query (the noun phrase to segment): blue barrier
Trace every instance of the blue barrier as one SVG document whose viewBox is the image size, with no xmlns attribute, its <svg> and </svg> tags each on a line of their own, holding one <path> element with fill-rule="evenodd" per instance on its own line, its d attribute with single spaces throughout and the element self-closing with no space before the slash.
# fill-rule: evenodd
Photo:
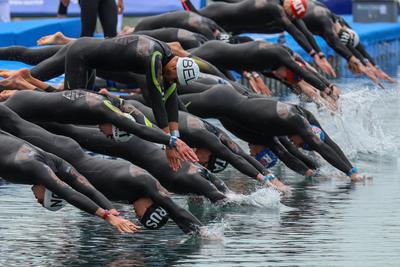
<svg viewBox="0 0 400 267">
<path fill-rule="evenodd" d="M 16 22 L 4 23 L 0 23 L 0 46 L 22 45 L 23 46 L 36 46 L 36 40 L 41 37 L 47 35 L 52 34 L 58 31 L 63 32 L 66 36 L 75 37 L 79 37 L 80 33 L 80 19 L 43 19 L 39 20 L 21 21 Z"/>
</svg>

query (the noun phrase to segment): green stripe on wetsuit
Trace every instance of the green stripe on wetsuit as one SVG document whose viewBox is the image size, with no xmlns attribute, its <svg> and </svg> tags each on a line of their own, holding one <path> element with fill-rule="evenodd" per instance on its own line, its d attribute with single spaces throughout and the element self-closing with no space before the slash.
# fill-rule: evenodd
<svg viewBox="0 0 400 267">
<path fill-rule="evenodd" d="M 168 100 L 169 97 L 173 94 L 176 89 L 176 83 L 174 83 L 168 88 L 166 94 L 160 85 L 157 79 L 156 72 L 156 60 L 157 56 L 163 57 L 162 56 L 161 52 L 157 51 L 156 51 L 152 53 L 151 58 L 151 76 L 153 83 L 156 87 L 159 92 L 162 96 L 164 102 Z"/>
</svg>

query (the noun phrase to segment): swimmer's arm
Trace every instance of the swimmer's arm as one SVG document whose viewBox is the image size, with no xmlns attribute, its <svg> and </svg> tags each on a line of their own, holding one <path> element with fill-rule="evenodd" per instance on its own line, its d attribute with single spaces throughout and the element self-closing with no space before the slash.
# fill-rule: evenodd
<svg viewBox="0 0 400 267">
<path fill-rule="evenodd" d="M 293 24 L 297 26 L 297 27 L 304 35 L 310 44 L 317 53 L 321 52 L 321 50 L 316 41 L 313 35 L 308 29 L 305 24 L 303 20 L 299 19 L 297 19 L 293 21 Z"/>
<path fill-rule="evenodd" d="M 83 176 L 78 172 L 75 168 L 65 161 L 60 158 L 57 162 L 57 174 L 60 178 L 74 189 L 89 198 L 99 206 L 106 210 L 110 210 L 115 208 L 110 201 L 100 192 Z"/>
<path fill-rule="evenodd" d="M 366 66 L 365 60 L 364 60 L 365 58 L 357 49 L 349 45 L 348 47 L 349 49 L 357 59 L 359 59 L 364 66 Z"/>
<path fill-rule="evenodd" d="M 313 86 L 320 91 L 324 91 L 327 87 L 325 85 L 323 81 L 322 81 L 312 72 L 302 68 L 296 62 L 290 58 L 283 58 L 283 64 L 288 68 L 294 72 L 298 74 L 307 82 Z"/>
<path fill-rule="evenodd" d="M 314 170 L 318 168 L 318 163 L 314 161 L 314 160 L 302 153 L 300 151 L 287 137 L 278 137 L 279 141 L 287 150 L 290 153 L 307 165 L 309 168 Z"/>
<path fill-rule="evenodd" d="M 311 45 L 307 39 L 304 35 L 289 19 L 286 18 L 282 21 L 284 21 L 284 28 L 295 40 L 310 56 L 316 53 L 316 52 Z M 284 15 L 285 17 L 287 16 L 285 15 Z"/>
<path fill-rule="evenodd" d="M 227 134 L 223 133 L 220 138 L 219 141 L 221 147 L 216 151 L 225 151 L 224 152 L 226 157 L 230 157 L 232 161 L 226 160 L 230 163 L 237 169 L 243 173 L 255 179 L 261 179 L 263 175 L 266 171 L 261 164 L 254 159 L 254 161 L 251 159 L 249 160 L 251 157 L 244 152 L 237 143 L 232 140 Z M 222 158 L 224 156 L 218 155 Z M 222 150 L 222 146 L 224 149 Z"/>
<path fill-rule="evenodd" d="M 78 192 L 66 183 L 59 179 L 53 171 L 47 165 L 43 165 L 44 169 L 45 169 L 37 183 L 42 185 L 66 201 L 70 204 L 76 207 L 81 210 L 94 215 L 99 210 L 104 212 L 104 209 L 103 209 L 93 201 L 82 193 Z"/>
<path fill-rule="evenodd" d="M 101 111 L 99 112 L 104 122 L 108 122 L 111 123 L 121 130 L 128 132 L 148 141 L 157 143 L 162 144 L 168 145 L 170 140 L 170 136 L 166 134 L 158 128 L 154 127 L 153 128 L 142 125 L 131 120 L 125 117 L 121 111 L 115 107 L 111 109 L 106 105 L 102 105 Z"/>
<path fill-rule="evenodd" d="M 175 130 L 178 130 L 178 114 L 179 110 L 178 97 L 176 88 L 176 84 L 174 87 L 175 88 L 172 94 L 166 96 L 165 104 L 165 108 L 168 116 L 168 126 L 171 133 Z"/>
<path fill-rule="evenodd" d="M 325 40 L 330 46 L 337 53 L 348 61 L 350 60 L 350 59 L 353 55 L 351 51 L 344 45 L 343 44 L 337 34 L 332 31 L 334 30 L 327 28 L 329 29 L 325 29 L 323 36 Z"/>
<path fill-rule="evenodd" d="M 154 192 L 150 192 L 150 196 L 153 201 L 158 204 L 167 211 L 170 217 L 184 233 L 189 234 L 198 232 L 200 227 L 203 225 L 197 218 L 188 211 L 181 207 L 177 204 L 168 196 L 165 193 L 158 191 Z"/>
<path fill-rule="evenodd" d="M 165 107 L 164 98 L 165 91 L 163 78 L 161 72 L 162 74 L 162 55 L 154 52 L 148 62 L 146 72 L 146 78 L 149 96 L 150 96 L 152 109 L 158 125 L 161 129 L 169 132 L 168 127 L 168 115 Z"/>
<path fill-rule="evenodd" d="M 284 146 L 275 140 L 270 144 L 269 143 L 269 147 L 274 154 L 288 167 L 292 170 L 302 175 L 306 175 L 306 174 L 309 169 L 309 167 L 296 157 L 289 152 Z"/>
<path fill-rule="evenodd" d="M 356 48 L 358 52 L 362 54 L 364 57 L 364 58 L 368 59 L 369 62 L 374 66 L 376 66 L 376 62 L 375 61 L 366 50 L 364 46 L 364 45 L 361 44 L 361 42 L 354 48 Z"/>
</svg>

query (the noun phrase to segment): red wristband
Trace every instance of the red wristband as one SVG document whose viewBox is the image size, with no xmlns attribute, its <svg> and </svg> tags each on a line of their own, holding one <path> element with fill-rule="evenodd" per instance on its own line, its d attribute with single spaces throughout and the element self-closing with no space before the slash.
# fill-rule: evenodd
<svg viewBox="0 0 400 267">
<path fill-rule="evenodd" d="M 104 214 L 103 215 L 102 217 L 105 221 L 111 214 L 112 213 L 108 210 L 105 210 Z"/>
</svg>

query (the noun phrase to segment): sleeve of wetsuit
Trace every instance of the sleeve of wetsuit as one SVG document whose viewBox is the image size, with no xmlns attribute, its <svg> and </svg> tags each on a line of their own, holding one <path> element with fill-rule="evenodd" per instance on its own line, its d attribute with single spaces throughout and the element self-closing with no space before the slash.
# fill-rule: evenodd
<svg viewBox="0 0 400 267">
<path fill-rule="evenodd" d="M 306 175 L 305 174 L 309 168 L 303 162 L 293 155 L 275 138 L 273 138 L 273 140 L 269 145 L 269 147 L 274 154 L 288 167 L 292 170 L 302 175 Z"/>
<path fill-rule="evenodd" d="M 199 12 L 191 2 L 190 0 L 185 0 L 183 1 L 181 0 L 181 3 L 183 7 L 186 11 L 194 12 L 195 13 L 200 14 Z"/>
<path fill-rule="evenodd" d="M 168 115 L 168 122 L 178 122 L 178 114 L 179 104 L 177 91 L 175 82 L 167 91 L 165 95 L 165 108 Z"/>
<path fill-rule="evenodd" d="M 307 82 L 313 86 L 317 89 L 321 91 L 323 91 L 326 87 L 323 81 L 320 79 L 313 72 L 309 71 L 304 68 L 300 67 L 289 55 L 282 55 L 280 59 L 282 60 L 283 65 L 299 75 Z"/>
<path fill-rule="evenodd" d="M 293 21 L 293 24 L 297 26 L 297 27 L 304 35 L 310 44 L 318 54 L 321 50 L 316 41 L 313 35 L 309 30 L 303 20 L 299 19 Z"/>
<path fill-rule="evenodd" d="M 284 19 L 284 26 L 285 30 L 289 33 L 302 48 L 309 54 L 312 52 L 313 48 L 307 39 L 301 31 L 288 19 Z"/>
<path fill-rule="evenodd" d="M 314 170 L 318 168 L 318 166 L 317 162 L 316 162 L 309 157 L 302 153 L 300 151 L 287 137 L 278 137 L 279 141 L 287 150 L 290 153 L 307 165 L 310 169 L 314 169 Z"/>
<path fill-rule="evenodd" d="M 170 217 L 178 226 L 184 233 L 188 234 L 198 232 L 199 228 L 203 225 L 199 220 L 188 211 L 178 205 L 165 193 L 160 191 L 161 186 L 157 181 L 157 185 L 152 190 L 149 194 L 150 198 L 156 203 L 158 204 L 167 211 Z"/>
<path fill-rule="evenodd" d="M 349 45 L 348 47 L 349 49 L 357 59 L 358 59 L 365 65 L 366 65 L 364 61 L 365 58 L 364 57 L 357 49 Z"/>
<path fill-rule="evenodd" d="M 56 162 L 56 172 L 57 176 L 61 178 L 65 182 L 72 187 L 72 188 L 86 196 L 102 208 L 107 210 L 115 208 L 114 207 L 111 202 L 100 192 L 83 176 L 72 166 L 68 163 L 60 158 L 53 156 L 57 158 L 53 160 Z"/>
<path fill-rule="evenodd" d="M 210 63 L 196 56 L 192 55 L 191 58 L 197 63 L 199 67 L 201 72 L 214 75 L 219 77 L 223 79 L 228 79 L 219 69 Z"/>
<path fill-rule="evenodd" d="M 362 54 L 365 57 L 363 58 L 367 58 L 371 64 L 375 66 L 376 64 L 375 60 L 374 60 L 366 50 L 364 46 L 364 45 L 361 44 L 361 42 L 354 48 L 356 48 L 358 52 Z"/>
<path fill-rule="evenodd" d="M 225 141 L 230 143 L 229 145 L 224 143 L 221 139 L 218 138 L 213 134 L 206 130 L 207 131 L 201 131 L 201 142 L 202 146 L 208 149 L 219 158 L 225 160 L 238 170 L 244 174 L 255 179 L 260 172 L 253 166 L 242 157 L 234 151 L 239 151 L 239 146 L 235 143 L 228 137 L 230 141 Z"/>
<path fill-rule="evenodd" d="M 98 208 L 101 208 L 93 201 L 87 197 L 83 194 L 78 192 L 66 183 L 59 179 L 49 166 L 42 164 L 36 168 L 36 173 L 38 173 L 38 179 L 37 183 L 42 185 L 69 203 L 77 208 L 90 214 L 95 214 Z"/>
<path fill-rule="evenodd" d="M 337 35 L 328 27 L 323 29 L 325 30 L 325 32 L 323 36 L 327 43 L 334 49 L 337 53 L 348 61 L 353 55 L 349 49 L 342 43 Z"/>
<path fill-rule="evenodd" d="M 124 116 L 121 110 L 112 105 L 107 99 L 103 103 L 101 110 L 99 110 L 100 113 L 104 122 L 108 122 L 111 123 L 121 130 L 128 132 L 148 141 L 157 143 L 162 144 L 168 145 L 169 143 L 170 136 L 166 134 L 158 128 L 154 127 L 149 127 L 137 123 Z"/>
<path fill-rule="evenodd" d="M 185 105 L 182 100 L 178 97 L 178 105 L 179 111 L 181 111 L 189 113 Z"/>
<path fill-rule="evenodd" d="M 152 108 L 157 124 L 160 128 L 164 128 L 168 127 L 168 115 L 165 107 L 164 98 L 164 94 L 165 94 L 163 86 L 164 84 L 162 73 L 162 54 L 158 51 L 156 51 L 151 54 L 147 63 L 146 72 L 147 89 L 152 103 Z"/>
</svg>

